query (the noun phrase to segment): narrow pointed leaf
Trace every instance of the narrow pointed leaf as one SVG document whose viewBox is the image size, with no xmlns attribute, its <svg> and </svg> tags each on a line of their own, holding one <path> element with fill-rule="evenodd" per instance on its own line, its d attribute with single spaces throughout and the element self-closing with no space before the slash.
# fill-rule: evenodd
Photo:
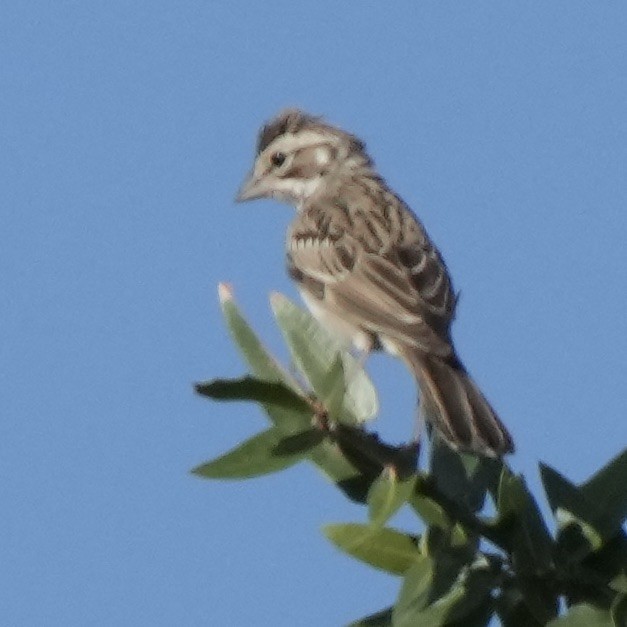
<svg viewBox="0 0 627 627">
<path fill-rule="evenodd" d="M 278 363 L 266 349 L 240 312 L 233 298 L 232 290 L 222 283 L 219 290 L 223 313 L 230 331 L 252 372 L 256 378 L 266 381 L 282 383 L 298 395 L 302 394 L 301 388 L 295 381 Z M 365 501 L 368 482 L 365 483 L 361 474 L 341 452 L 335 443 L 325 441 L 310 451 L 311 459 L 329 479 L 335 483 L 350 499 L 359 502 Z M 311 426 L 312 413 L 296 411 L 271 404 L 264 404 L 264 409 L 270 420 L 287 434 L 299 433 Z"/>
<path fill-rule="evenodd" d="M 394 469 L 390 467 L 386 467 L 378 478 L 372 485 L 369 491 L 368 498 L 369 518 L 373 527 L 382 527 L 408 500 L 412 495 L 416 482 L 416 477 L 413 475 L 405 479 L 399 479 Z"/>
<path fill-rule="evenodd" d="M 247 376 L 237 379 L 217 379 L 196 384 L 195 389 L 197 393 L 215 400 L 234 401 L 252 401 L 307 413 L 311 413 L 311 408 L 304 398 L 282 382 L 269 382 Z"/>
<path fill-rule="evenodd" d="M 341 353 L 337 353 L 336 357 L 327 373 L 320 379 L 320 383 L 317 391 L 320 399 L 327 410 L 330 416 L 337 417 L 338 421 L 352 426 L 358 422 L 353 419 L 353 412 L 351 411 L 349 420 L 345 419 L 345 413 L 344 408 L 347 385 L 343 365 L 343 361 Z"/>
<path fill-rule="evenodd" d="M 303 454 L 308 454 L 314 447 L 323 442 L 324 438 L 324 434 L 320 429 L 312 428 L 302 432 L 284 437 L 277 445 L 274 449 L 274 454 L 281 456 Z"/>
<path fill-rule="evenodd" d="M 415 444 L 396 446 L 389 445 L 382 441 L 376 433 L 368 432 L 361 428 L 337 424 L 333 431 L 334 436 L 345 454 L 365 474 L 370 475 L 373 481 L 378 477 L 385 466 L 390 466 L 395 468 L 399 475 L 406 476 L 413 473 L 416 467 L 418 450 Z"/>
<path fill-rule="evenodd" d="M 552 468 L 545 464 L 540 464 L 541 476 L 549 504 L 557 520 L 559 533 L 558 540 L 562 559 L 572 563 L 580 561 L 590 553 L 602 547 L 604 538 L 601 532 L 599 521 L 603 514 L 599 509 L 595 501 L 589 500 L 581 489 L 573 484 Z"/>
<path fill-rule="evenodd" d="M 448 614 L 448 624 L 463 625 L 467 627 L 480 624 L 487 625 L 490 616 L 493 612 L 495 606 L 490 592 L 497 586 L 500 574 L 497 570 L 492 568 L 485 558 L 480 554 L 470 566 L 463 568 L 456 582 L 452 588 L 453 596 L 457 598 L 456 589 L 460 588 L 464 589 L 464 594 L 453 603 Z"/>
<path fill-rule="evenodd" d="M 298 307 L 283 295 L 274 294 L 271 301 L 276 318 L 287 342 L 295 362 L 307 378 L 317 396 L 323 401 L 335 398 L 337 392 L 334 385 L 330 386 L 329 376 L 339 356 L 341 360 L 344 383 L 344 393 L 341 405 L 341 419 L 348 424 L 356 424 L 373 418 L 379 409 L 375 390 L 364 370 L 355 358 L 345 351 L 341 343 L 327 332 L 310 314 Z"/>
<path fill-rule="evenodd" d="M 211 461 L 194 468 L 192 472 L 202 477 L 217 479 L 237 479 L 248 478 L 275 472 L 291 466 L 301 460 L 309 451 L 303 450 L 290 454 L 277 454 L 276 450 L 286 436 L 279 428 L 272 427 L 241 444 L 229 452 Z"/>
<path fill-rule="evenodd" d="M 494 612 L 495 604 L 491 594 L 497 583 L 499 574 L 480 564 L 480 557 L 475 564 L 468 569 L 464 571 L 459 581 L 455 584 L 455 588 L 462 588 L 465 592 L 452 607 L 448 617 L 448 624 L 469 627 L 487 627 Z"/>
<path fill-rule="evenodd" d="M 461 503 L 452 499 L 437 488 L 437 482 L 432 474 L 430 475 L 420 474 L 418 478 L 415 490 L 409 501 L 412 508 L 422 518 L 426 525 L 440 529 L 450 535 L 450 543 L 455 547 L 477 542 L 480 533 L 498 546 L 502 546 L 495 537 L 493 528 Z"/>
<path fill-rule="evenodd" d="M 254 332 L 240 313 L 233 299 L 231 291 L 222 283 L 219 289 L 221 304 L 224 316 L 230 331 L 245 359 L 256 378 L 268 382 L 280 383 L 293 390 L 298 395 L 302 395 L 302 390 L 290 375 L 285 371 L 265 348 Z M 311 425 L 312 411 L 300 411 L 289 408 L 285 408 L 280 405 L 264 404 L 264 409 L 271 421 L 287 433 L 298 433 Z"/>
<path fill-rule="evenodd" d="M 417 621 L 416 614 L 420 613 L 428 606 L 430 601 L 429 597 L 434 575 L 434 564 L 432 558 L 426 555 L 421 555 L 406 573 L 400 593 L 393 612 L 393 624 L 397 627 L 407 627 L 421 623 Z M 437 627 L 441 622 L 423 623 Z"/>
<path fill-rule="evenodd" d="M 354 524 L 333 524 L 323 527 L 323 532 L 338 548 L 359 560 L 392 574 L 401 575 L 421 556 L 417 546 L 417 538 L 389 528 L 374 529 L 368 525 Z"/>
<path fill-rule="evenodd" d="M 435 627 L 447 625 L 486 625 L 492 610 L 491 590 L 496 585 L 497 575 L 483 557 L 478 557 L 473 564 L 460 568 L 458 560 L 453 555 L 449 560 L 443 552 L 436 558 L 425 556 L 407 571 L 398 601 L 394 609 L 393 624 L 400 627 L 409 627 L 415 625 L 427 625 Z"/>
<path fill-rule="evenodd" d="M 414 493 L 410 500 L 410 505 L 422 519 L 427 526 L 435 526 L 443 530 L 448 530 L 452 527 L 453 523 L 450 516 L 441 503 L 437 502 L 433 497 L 433 475 L 420 474 L 417 478 Z"/>
<path fill-rule="evenodd" d="M 551 510 L 556 514 L 559 509 L 574 513 L 583 511 L 592 505 L 587 500 L 583 493 L 576 486 L 554 469 L 544 463 L 540 463 L 540 469 L 541 477 Z"/>
<path fill-rule="evenodd" d="M 433 442 L 431 461 L 431 470 L 438 489 L 455 502 L 464 505 L 472 512 L 476 512 L 482 509 L 487 491 L 496 492 L 503 462 L 478 455 L 454 451 L 445 443 L 441 439 L 436 437 Z"/>
<path fill-rule="evenodd" d="M 510 532 L 510 546 L 515 562 L 515 567 L 523 572 L 537 574 L 547 571 L 552 567 L 554 542 L 548 530 L 535 500 L 531 494 L 522 478 L 503 468 L 499 486 L 497 506 L 500 523 L 508 528 Z"/>
<path fill-rule="evenodd" d="M 579 487 L 583 495 L 589 502 L 594 502 L 601 513 L 598 522 L 600 530 L 607 539 L 627 520 L 627 448 L 625 450 Z"/>
<path fill-rule="evenodd" d="M 220 283 L 219 292 L 222 310 L 230 332 L 255 376 L 266 381 L 282 382 L 298 392 L 300 388 L 291 376 L 286 372 L 266 349 L 239 311 L 233 299 L 233 295 L 229 287 Z"/>
</svg>

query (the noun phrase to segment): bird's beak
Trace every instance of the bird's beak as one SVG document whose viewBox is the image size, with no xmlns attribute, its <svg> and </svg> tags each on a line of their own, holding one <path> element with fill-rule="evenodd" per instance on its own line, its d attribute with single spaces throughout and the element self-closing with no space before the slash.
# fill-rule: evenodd
<svg viewBox="0 0 627 627">
<path fill-rule="evenodd" d="M 236 202 L 244 202 L 260 198 L 265 195 L 265 191 L 263 188 L 263 182 L 254 176 L 252 172 L 243 183 L 238 192 L 235 198 Z"/>
</svg>

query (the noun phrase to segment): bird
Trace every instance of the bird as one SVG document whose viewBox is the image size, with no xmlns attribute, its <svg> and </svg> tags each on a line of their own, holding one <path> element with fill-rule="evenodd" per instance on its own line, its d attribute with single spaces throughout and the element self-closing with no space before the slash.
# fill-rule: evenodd
<svg viewBox="0 0 627 627">
<path fill-rule="evenodd" d="M 293 108 L 282 111 L 259 130 L 253 168 L 240 188 L 236 200 L 273 199 L 294 206 L 297 215 L 288 229 L 286 241 L 287 270 L 311 314 L 324 326 L 364 355 L 380 349 L 403 360 L 416 379 L 420 402 L 420 414 L 451 448 L 496 458 L 514 452 L 514 440 L 457 355 L 450 332 L 458 301 L 445 261 L 415 214 L 378 172 L 363 140 L 318 116 Z"/>
</svg>

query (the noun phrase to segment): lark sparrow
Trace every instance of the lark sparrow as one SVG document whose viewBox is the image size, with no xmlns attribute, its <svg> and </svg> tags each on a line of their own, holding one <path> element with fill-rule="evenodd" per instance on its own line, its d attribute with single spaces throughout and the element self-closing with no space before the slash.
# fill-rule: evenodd
<svg viewBox="0 0 627 627">
<path fill-rule="evenodd" d="M 455 353 L 450 331 L 457 301 L 445 263 L 416 216 L 377 172 L 363 142 L 353 135 L 299 110 L 286 110 L 263 127 L 259 135 L 254 168 L 240 190 L 237 201 L 272 198 L 294 205 L 298 212 L 287 234 L 287 267 L 310 311 L 321 323 L 347 339 L 361 351 L 384 350 L 402 359 L 415 375 L 420 392 L 421 413 L 452 447 L 496 457 L 515 450 L 512 438 Z"/>
</svg>

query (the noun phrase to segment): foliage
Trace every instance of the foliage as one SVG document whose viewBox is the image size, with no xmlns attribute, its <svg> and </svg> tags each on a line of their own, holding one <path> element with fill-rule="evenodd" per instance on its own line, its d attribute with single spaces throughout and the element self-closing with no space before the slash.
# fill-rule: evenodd
<svg viewBox="0 0 627 627">
<path fill-rule="evenodd" d="M 355 622 L 351 626 L 465 625 L 470 627 L 488 625 L 495 615 L 507 627 L 551 625 L 557 627 L 627 626 L 627 539 L 623 526 L 627 513 L 627 449 L 582 485 L 574 485 L 548 465 L 540 464 L 541 478 L 554 519 L 550 530 L 524 480 L 500 461 L 454 451 L 436 440 L 433 444 L 429 472 L 416 471 L 418 448 L 413 444 L 397 448 L 384 443 L 363 427 L 377 412 L 376 392 L 360 363 L 337 344 L 309 315 L 281 295 L 272 295 L 272 307 L 300 376 L 291 376 L 266 350 L 237 309 L 227 285 L 219 289 L 226 322 L 252 373 L 236 380 L 216 380 L 195 386 L 199 394 L 221 401 L 254 401 L 264 409 L 272 426 L 220 457 L 196 467 L 193 473 L 211 479 L 239 479 L 277 471 L 302 461 L 312 462 L 350 499 L 367 506 L 367 523 L 327 524 L 322 531 L 339 549 L 369 565 L 402 578 L 399 594 L 392 606 Z M 388 523 L 401 507 L 409 507 L 422 522 L 420 535 L 393 529 Z M 494 515 L 486 514 L 486 505 L 491 504 Z"/>
</svg>

